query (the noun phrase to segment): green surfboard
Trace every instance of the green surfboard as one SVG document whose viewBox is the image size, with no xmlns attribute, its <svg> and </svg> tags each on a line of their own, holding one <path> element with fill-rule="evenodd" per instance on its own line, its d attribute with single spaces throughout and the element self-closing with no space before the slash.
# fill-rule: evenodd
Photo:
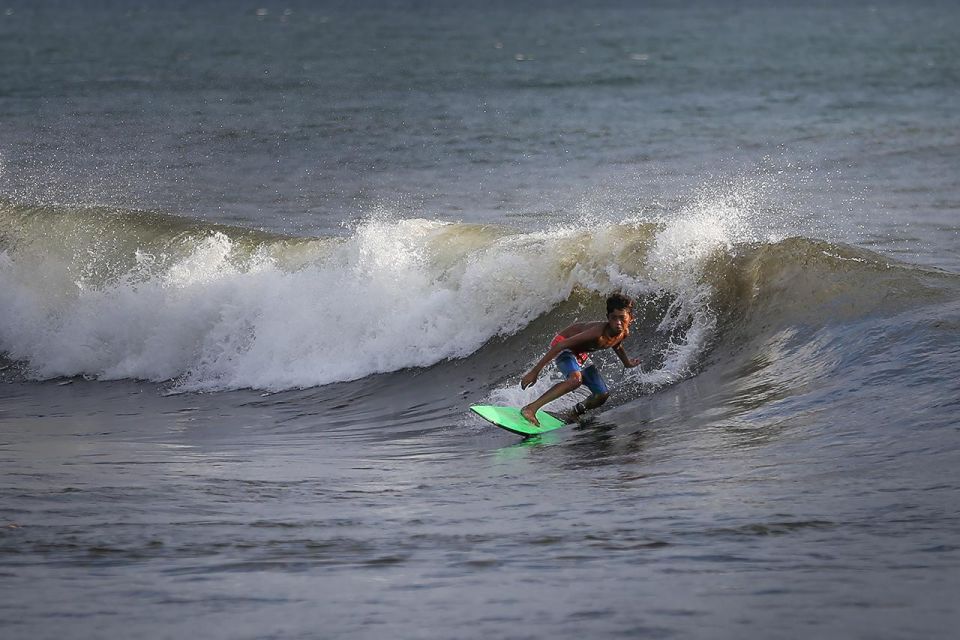
<svg viewBox="0 0 960 640">
<path fill-rule="evenodd" d="M 540 425 L 539 427 L 533 424 L 521 415 L 519 408 L 502 406 L 480 405 L 472 405 L 470 409 L 493 424 L 504 429 L 523 436 L 532 436 L 537 435 L 558 429 L 566 425 L 566 423 L 542 410 L 538 411 L 536 415 Z"/>
</svg>

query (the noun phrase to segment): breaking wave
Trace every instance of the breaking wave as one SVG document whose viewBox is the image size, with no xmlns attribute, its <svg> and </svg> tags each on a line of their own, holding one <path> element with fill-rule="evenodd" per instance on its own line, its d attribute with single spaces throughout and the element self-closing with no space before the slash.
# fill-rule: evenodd
<svg viewBox="0 0 960 640">
<path fill-rule="evenodd" d="M 642 353 L 647 364 L 629 374 L 632 382 L 654 389 L 695 374 L 711 353 L 796 324 L 834 322 L 873 313 L 889 312 L 937 294 L 930 273 L 857 248 L 799 237 L 779 237 L 753 222 L 744 203 L 723 198 L 695 203 L 668 220 L 589 221 L 533 232 L 498 226 L 411 219 L 370 218 L 335 238 L 289 237 L 141 212 L 69 207 L 33 207 L 0 202 L 0 350 L 34 379 L 82 375 L 99 379 L 135 378 L 170 383 L 174 390 L 191 391 L 250 388 L 273 391 L 316 386 L 467 357 L 483 350 L 505 349 L 501 339 L 519 334 L 531 348 L 500 355 L 521 369 L 538 356 L 559 322 L 602 317 L 604 296 L 620 290 L 638 298 L 638 318 L 628 350 Z"/>
</svg>

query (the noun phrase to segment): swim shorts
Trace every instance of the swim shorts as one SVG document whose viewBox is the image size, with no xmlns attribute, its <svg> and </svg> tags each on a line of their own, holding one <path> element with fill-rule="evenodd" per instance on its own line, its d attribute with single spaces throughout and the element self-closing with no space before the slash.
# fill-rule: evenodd
<svg viewBox="0 0 960 640">
<path fill-rule="evenodd" d="M 595 365 L 591 365 L 584 368 L 575 356 L 573 352 L 568 349 L 563 351 L 556 357 L 555 362 L 558 369 L 567 377 L 576 372 L 581 372 L 583 383 L 595 394 L 604 394 L 608 393 L 608 387 L 602 379 Z"/>
</svg>

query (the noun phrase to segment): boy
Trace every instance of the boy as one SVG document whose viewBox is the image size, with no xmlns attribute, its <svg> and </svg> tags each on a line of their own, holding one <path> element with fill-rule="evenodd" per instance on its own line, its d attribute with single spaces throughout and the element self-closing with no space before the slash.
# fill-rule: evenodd
<svg viewBox="0 0 960 640">
<path fill-rule="evenodd" d="M 540 360 L 521 380 L 521 388 L 525 389 L 535 383 L 539 374 L 545 365 L 554 358 L 558 369 L 566 375 L 566 380 L 555 385 L 533 402 L 523 407 L 520 412 L 530 422 L 539 427 L 535 414 L 544 405 L 586 384 L 593 394 L 584 402 L 575 404 L 573 417 L 581 415 L 588 410 L 602 405 L 608 398 L 608 389 L 594 364 L 583 368 L 590 352 L 606 348 L 612 348 L 624 365 L 629 368 L 639 366 L 641 360 L 628 358 L 622 343 L 629 334 L 629 325 L 633 318 L 633 299 L 618 293 L 607 298 L 607 320 L 572 324 L 557 334 L 552 341 L 549 349 Z"/>
</svg>

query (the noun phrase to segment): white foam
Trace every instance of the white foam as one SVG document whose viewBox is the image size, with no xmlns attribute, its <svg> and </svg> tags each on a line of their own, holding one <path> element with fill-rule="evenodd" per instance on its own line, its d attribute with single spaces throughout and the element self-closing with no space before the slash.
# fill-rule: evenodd
<svg viewBox="0 0 960 640">
<path fill-rule="evenodd" d="M 654 370 L 628 369 L 627 378 L 656 389 L 687 377 L 714 337 L 717 319 L 710 303 L 714 291 L 704 279 L 707 263 L 720 252 L 731 252 L 737 244 L 772 239 L 769 222 L 759 213 L 759 205 L 763 198 L 762 184 L 740 183 L 703 190 L 674 217 L 664 223 L 646 257 L 646 278 L 664 293 L 672 296 L 673 300 L 658 327 L 658 331 L 678 335 L 667 346 L 662 366 Z M 686 328 L 679 335 L 673 332 L 682 327 Z"/>
<path fill-rule="evenodd" d="M 715 319 L 709 307 L 710 290 L 699 280 L 710 253 L 743 239 L 742 209 L 703 201 L 663 227 L 653 240 L 644 263 L 632 246 L 643 233 L 630 233 L 630 224 L 597 223 L 589 228 L 569 227 L 533 233 L 425 220 L 367 220 L 344 239 L 301 243 L 286 253 L 282 245 L 265 246 L 253 253 L 219 231 L 194 240 L 174 257 L 140 248 L 134 267 L 104 282 L 94 254 L 84 263 L 80 249 L 74 255 L 46 252 L 38 239 L 0 254 L 0 349 L 27 363 L 39 378 L 83 374 L 103 378 L 173 379 L 185 391 L 252 387 L 273 390 L 320 385 L 468 356 L 494 336 L 512 334 L 568 297 L 576 286 L 602 295 L 618 289 L 636 295 L 667 291 L 677 299 L 659 328 L 664 331 L 687 327 L 659 370 L 634 373 L 642 383 L 661 385 L 687 375 L 713 334 Z M 552 383 L 545 375 L 537 386 L 510 400 L 534 397 Z"/>
<path fill-rule="evenodd" d="M 252 387 L 273 390 L 324 384 L 466 356 L 495 335 L 513 333 L 569 295 L 574 283 L 556 257 L 555 243 L 566 241 L 567 233 L 504 236 L 476 233 L 471 250 L 450 251 L 449 223 L 407 220 L 367 222 L 341 244 L 317 243 L 316 256 L 299 270 L 285 270 L 265 250 L 241 261 L 230 237 L 212 232 L 178 261 L 139 252 L 137 268 L 106 284 L 94 285 L 76 275 L 77 265 L 49 261 L 39 283 L 31 256 L 5 253 L 0 265 L 0 344 L 12 357 L 28 361 L 38 377 L 87 374 L 103 378 L 178 379 L 181 388 L 195 390 Z"/>
</svg>

